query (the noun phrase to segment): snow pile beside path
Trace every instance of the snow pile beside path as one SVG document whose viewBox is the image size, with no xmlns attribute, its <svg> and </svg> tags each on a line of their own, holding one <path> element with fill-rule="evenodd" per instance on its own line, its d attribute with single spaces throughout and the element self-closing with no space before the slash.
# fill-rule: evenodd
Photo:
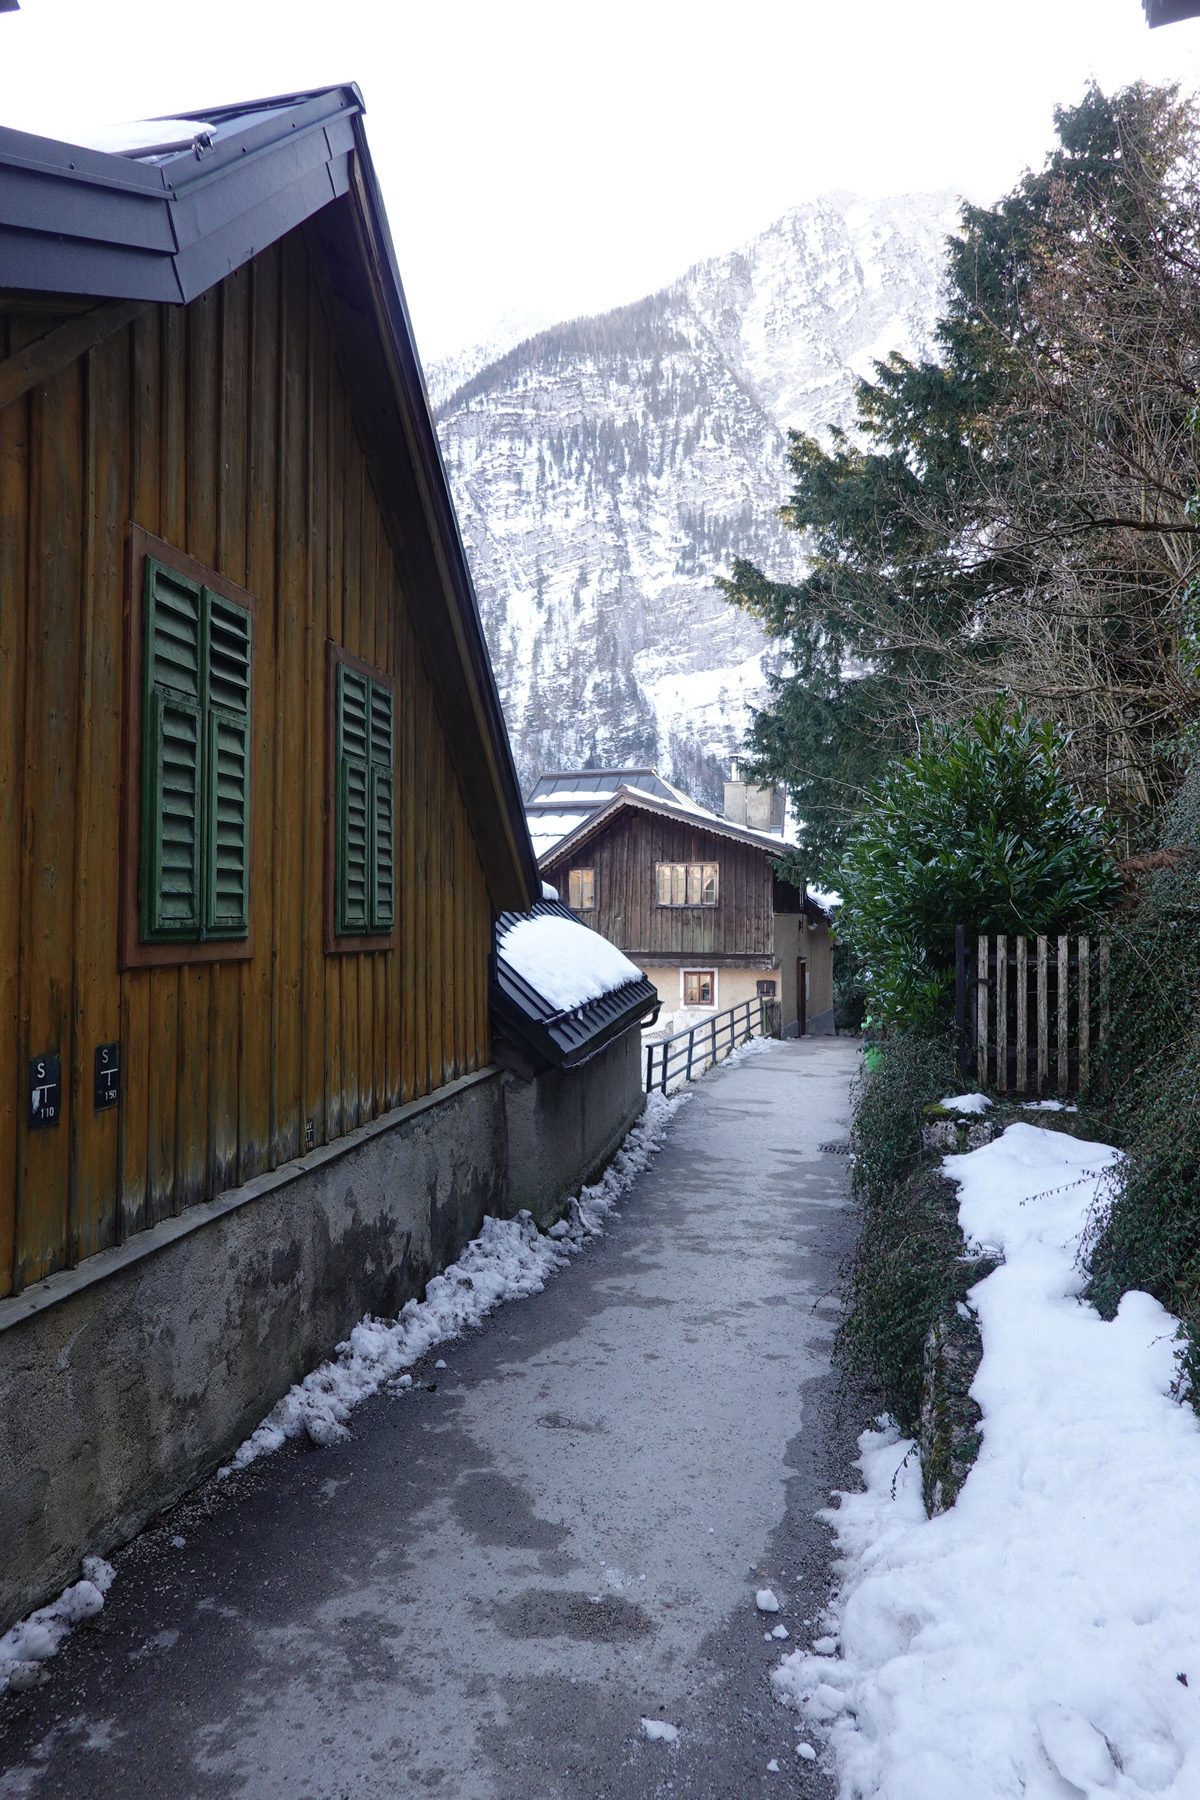
<svg viewBox="0 0 1200 1800">
<path fill-rule="evenodd" d="M 866 1493 L 843 1496 L 832 1521 L 842 1554 L 840 1594 L 828 1623 L 840 1641 L 840 1655 L 792 1654 L 774 1671 L 775 1690 L 827 1735 L 837 1756 L 843 1800 L 1068 1800 L 1072 1794 L 1195 1800 L 1200 1788 L 1200 1424 L 1171 1394 L 1176 1374 L 1175 1320 L 1145 1293 L 1128 1294 L 1110 1323 L 1079 1299 L 1078 1240 L 1102 1170 L 1116 1160 L 1116 1151 L 1021 1123 L 973 1154 L 945 1158 L 944 1170 L 960 1183 L 960 1217 L 967 1238 L 998 1247 L 1005 1263 L 972 1291 L 985 1353 L 972 1390 L 983 1410 L 983 1448 L 953 1510 L 930 1521 L 924 1515 L 916 1450 L 893 1430 L 865 1433 L 859 1443 Z"/>
<path fill-rule="evenodd" d="M 480 1233 L 446 1271 L 428 1282 L 424 1301 L 410 1300 L 394 1322 L 365 1316 L 332 1358 L 291 1389 L 237 1451 L 222 1477 L 243 1468 L 304 1432 L 319 1446 L 348 1437 L 347 1421 L 354 1407 L 391 1380 L 400 1388 L 412 1384 L 405 1371 L 439 1344 L 476 1325 L 504 1301 L 524 1298 L 541 1291 L 547 1278 L 590 1238 L 601 1235 L 608 1215 L 660 1146 L 667 1125 L 683 1099 L 650 1095 L 643 1116 L 632 1129 L 600 1181 L 571 1202 L 569 1216 L 541 1235 L 527 1210 L 510 1221 L 486 1216 Z"/>
<path fill-rule="evenodd" d="M 42 1678 L 42 1664 L 54 1655 L 76 1624 L 102 1611 L 105 1595 L 116 1576 L 109 1562 L 97 1556 L 87 1556 L 82 1561 L 83 1579 L 69 1587 L 56 1600 L 20 1621 L 0 1638 L 0 1694 L 8 1688 L 19 1691 L 34 1685 Z"/>
<path fill-rule="evenodd" d="M 550 1005 L 563 1010 L 573 1009 L 640 978 L 642 972 L 606 939 L 577 921 L 551 913 L 522 919 L 505 932 L 499 942 L 499 955 Z"/>
</svg>

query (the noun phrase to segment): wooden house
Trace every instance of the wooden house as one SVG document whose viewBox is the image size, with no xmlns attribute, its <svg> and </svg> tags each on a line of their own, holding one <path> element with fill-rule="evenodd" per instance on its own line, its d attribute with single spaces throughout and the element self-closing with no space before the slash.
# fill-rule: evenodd
<svg viewBox="0 0 1200 1800">
<path fill-rule="evenodd" d="M 0 1492 L 0 1617 L 70 1575 L 77 1551 L 113 1542 L 207 1470 L 365 1310 L 394 1310 L 509 1196 L 504 1074 L 491 1059 L 490 988 L 495 918 L 541 896 L 522 801 L 363 127 L 363 98 L 352 84 L 122 128 L 92 148 L 0 129 L 0 1172 L 0 1459 L 13 1475 Z"/>
<path fill-rule="evenodd" d="M 527 801 L 532 833 L 542 847 L 540 871 L 571 909 L 624 952 L 655 986 L 666 1019 L 720 1011 L 758 996 L 780 1001 L 785 1035 L 833 1033 L 831 918 L 822 902 L 778 876 L 777 859 L 783 837 L 715 815 L 647 771 L 596 772 L 568 771 L 542 777 Z M 726 811 L 747 805 L 736 780 L 726 783 Z M 563 822 L 569 828 L 555 842 L 550 835 Z"/>
</svg>

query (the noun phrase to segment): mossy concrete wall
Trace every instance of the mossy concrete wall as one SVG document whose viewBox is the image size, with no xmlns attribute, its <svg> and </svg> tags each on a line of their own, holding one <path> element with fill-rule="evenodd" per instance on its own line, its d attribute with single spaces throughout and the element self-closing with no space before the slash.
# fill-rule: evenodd
<svg viewBox="0 0 1200 1800">
<path fill-rule="evenodd" d="M 504 1091 L 510 1167 L 510 1202 L 514 1211 L 526 1207 L 543 1227 L 561 1213 L 565 1202 L 601 1172 L 644 1107 L 640 1033 L 631 1029 L 578 1069 L 547 1070 L 531 1083 L 509 1078 Z"/>
</svg>

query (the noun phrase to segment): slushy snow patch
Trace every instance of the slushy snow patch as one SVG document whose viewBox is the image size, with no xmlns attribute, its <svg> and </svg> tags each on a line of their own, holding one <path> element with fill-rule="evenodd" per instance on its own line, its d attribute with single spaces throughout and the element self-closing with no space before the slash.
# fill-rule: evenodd
<svg viewBox="0 0 1200 1800">
<path fill-rule="evenodd" d="M 436 1346 L 479 1324 L 498 1304 L 542 1291 L 547 1277 L 592 1238 L 602 1234 L 607 1216 L 659 1148 L 671 1117 L 685 1098 L 653 1095 L 599 1182 L 585 1189 L 571 1203 L 569 1216 L 549 1234 L 541 1234 L 527 1210 L 510 1221 L 486 1216 L 481 1231 L 452 1266 L 428 1282 L 424 1301 L 410 1300 L 394 1321 L 364 1317 L 331 1359 L 318 1367 L 285 1395 L 237 1451 L 223 1478 L 303 1433 L 321 1447 L 348 1437 L 347 1421 L 353 1408 L 389 1382 L 398 1393 L 412 1385 L 405 1371 Z"/>
<path fill-rule="evenodd" d="M 606 939 L 575 920 L 552 914 L 523 918 L 501 936 L 498 947 L 501 958 L 549 1004 L 565 1012 L 641 978 L 641 971 Z"/>
<path fill-rule="evenodd" d="M 108 1562 L 97 1556 L 87 1556 L 82 1561 L 83 1579 L 69 1587 L 54 1601 L 15 1624 L 0 1639 L 0 1694 L 10 1687 L 17 1691 L 33 1685 L 41 1678 L 41 1664 L 54 1655 L 76 1624 L 101 1612 L 105 1595 L 115 1578 L 115 1572 Z"/>
<path fill-rule="evenodd" d="M 1176 1321 L 1146 1293 L 1127 1293 L 1111 1323 L 1080 1298 L 1079 1239 L 1103 1178 L 1118 1152 L 1020 1122 L 983 1149 L 944 1159 L 943 1168 L 959 1185 L 959 1218 L 968 1241 L 995 1244 L 1006 1260 L 970 1294 L 982 1331 L 983 1357 L 972 1390 L 983 1411 L 982 1450 L 952 1510 L 931 1520 L 924 1514 L 918 1459 L 892 1426 L 862 1434 L 859 1461 L 866 1492 L 845 1495 L 828 1518 L 838 1532 L 840 1586 L 832 1611 L 842 1646 L 838 1658 L 793 1652 L 774 1671 L 775 1692 L 828 1738 L 838 1760 L 842 1796 L 865 1800 L 1047 1800 L 1074 1794 L 1190 1800 L 1200 1793 L 1200 1532 L 1200 1422 L 1176 1400 Z"/>
<path fill-rule="evenodd" d="M 679 1738 L 679 1730 L 677 1726 L 668 1722 L 642 1717 L 640 1721 L 641 1728 L 646 1738 L 652 1741 L 663 1741 L 674 1744 Z"/>
<path fill-rule="evenodd" d="M 941 1107 L 947 1110 L 965 1114 L 970 1113 L 984 1113 L 992 1104 L 990 1098 L 980 1093 L 970 1093 L 942 1099 L 939 1103 Z"/>
</svg>

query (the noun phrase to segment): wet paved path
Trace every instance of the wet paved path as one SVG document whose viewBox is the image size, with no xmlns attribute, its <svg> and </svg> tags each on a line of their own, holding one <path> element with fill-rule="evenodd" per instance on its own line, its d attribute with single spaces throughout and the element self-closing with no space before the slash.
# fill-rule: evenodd
<svg viewBox="0 0 1200 1800">
<path fill-rule="evenodd" d="M 64 1646 L 41 1689 L 0 1701 L 0 1797 L 68 1795 L 74 1800 L 344 1800 L 648 1800 L 648 1796 L 830 1796 L 828 1777 L 796 1757 L 793 1717 L 771 1699 L 768 1674 L 779 1654 L 753 1604 L 756 1587 L 772 1585 L 795 1643 L 824 1596 L 829 1534 L 811 1516 L 845 1475 L 857 1421 L 842 1414 L 828 1366 L 837 1267 L 850 1242 L 845 1158 L 821 1153 L 821 1142 L 845 1137 L 855 1046 L 836 1040 L 785 1043 L 707 1076 L 676 1116 L 660 1154 L 625 1197 L 607 1231 L 532 1299 L 502 1307 L 478 1333 L 434 1352 L 449 1364 L 403 1398 L 380 1396 L 356 1412 L 351 1442 L 323 1450 L 290 1446 L 147 1534 L 123 1556 L 104 1612 Z M 643 1714 L 678 1725 L 679 1743 L 649 1742 L 638 1733 Z"/>
</svg>

